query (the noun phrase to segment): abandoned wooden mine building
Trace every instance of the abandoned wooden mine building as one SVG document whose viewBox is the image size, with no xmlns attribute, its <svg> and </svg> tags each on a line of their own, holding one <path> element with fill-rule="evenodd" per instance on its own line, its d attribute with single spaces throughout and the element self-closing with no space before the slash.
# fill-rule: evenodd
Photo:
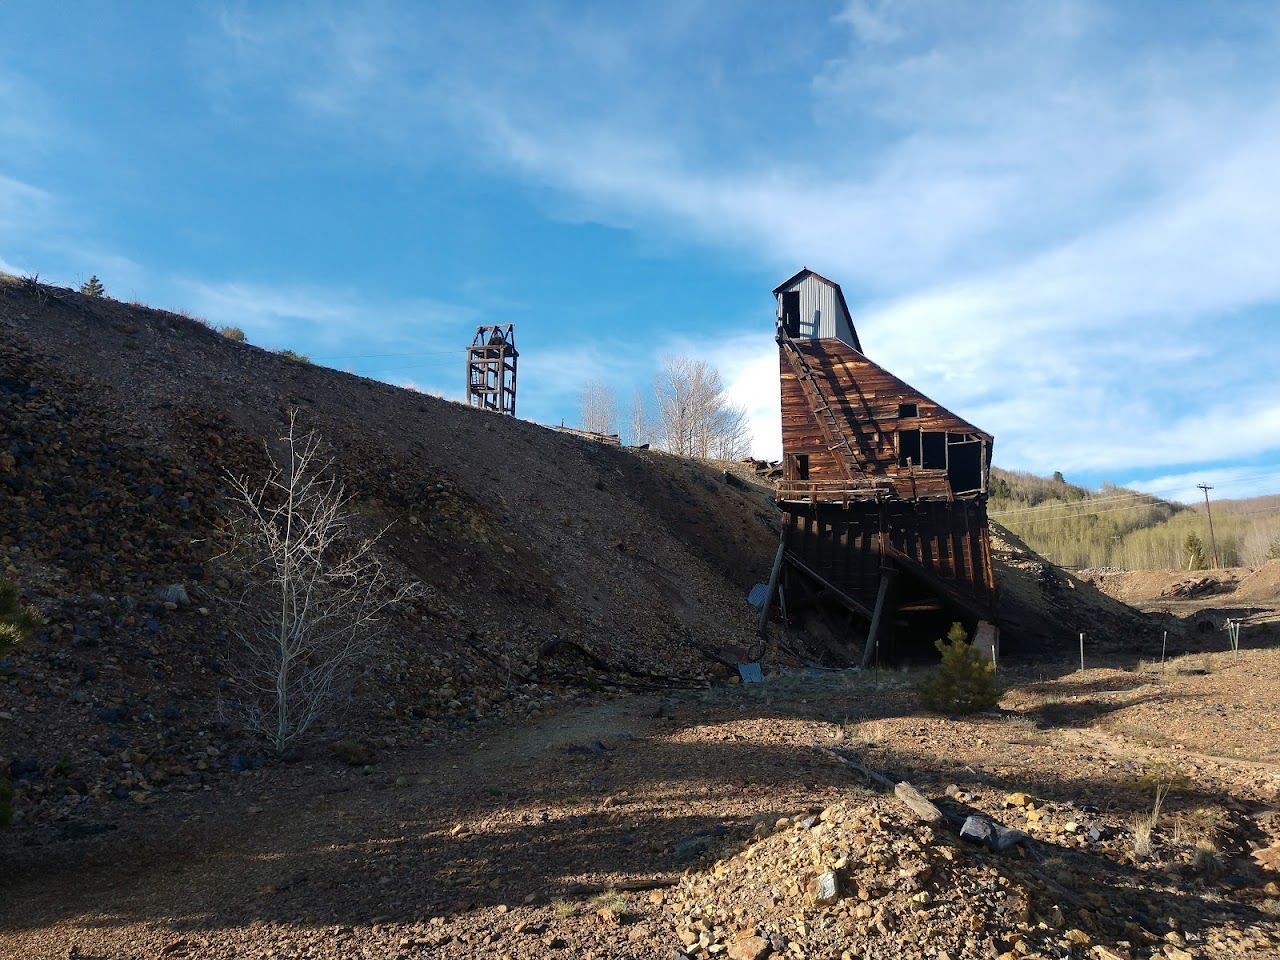
<svg viewBox="0 0 1280 960">
<path fill-rule="evenodd" d="M 764 617 L 781 585 L 781 602 L 795 609 L 807 604 L 845 608 L 843 630 L 866 637 L 861 660 L 866 665 L 878 652 L 896 657 L 927 649 L 957 619 L 986 643 L 994 643 L 996 591 L 991 560 L 986 504 L 993 437 L 949 411 L 865 356 L 840 285 L 804 268 L 773 291 L 777 300 L 776 333 L 780 359 L 783 471 L 775 497 L 783 513 L 783 533 Z"/>
</svg>

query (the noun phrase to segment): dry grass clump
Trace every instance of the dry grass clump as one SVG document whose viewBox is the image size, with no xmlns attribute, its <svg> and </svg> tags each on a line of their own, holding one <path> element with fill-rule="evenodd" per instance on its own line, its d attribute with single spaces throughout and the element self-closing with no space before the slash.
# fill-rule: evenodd
<svg viewBox="0 0 1280 960">
<path fill-rule="evenodd" d="M 1226 868 L 1225 862 L 1218 847 L 1211 840 L 1201 839 L 1196 842 L 1192 858 L 1191 868 L 1197 873 L 1210 880 L 1217 879 L 1224 875 Z"/>
<path fill-rule="evenodd" d="M 1164 802 L 1170 792 L 1172 785 L 1171 781 L 1161 778 L 1166 769 L 1161 765 L 1155 765 L 1154 772 L 1150 770 L 1139 779 L 1139 785 L 1145 790 L 1150 784 L 1154 797 L 1151 813 L 1136 817 L 1131 823 L 1134 841 L 1134 855 L 1136 860 L 1141 861 L 1151 858 L 1153 851 L 1153 837 L 1155 828 L 1159 821 Z"/>
<path fill-rule="evenodd" d="M 593 896 L 590 902 L 599 909 L 609 910 L 615 913 L 621 913 L 626 904 L 625 896 L 616 889 L 609 889 Z"/>
<path fill-rule="evenodd" d="M 22 603 L 17 586 L 7 581 L 0 580 L 0 655 L 17 647 L 42 625 L 42 620 L 34 610 Z"/>
</svg>

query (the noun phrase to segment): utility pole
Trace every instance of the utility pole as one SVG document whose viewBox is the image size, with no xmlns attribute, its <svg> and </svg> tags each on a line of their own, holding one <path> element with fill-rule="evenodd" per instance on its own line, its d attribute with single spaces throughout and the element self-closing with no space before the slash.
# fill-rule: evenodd
<svg viewBox="0 0 1280 960">
<path fill-rule="evenodd" d="M 1213 487 L 1204 483 L 1201 483 L 1196 486 L 1204 492 L 1204 493 L 1209 530 L 1211 542 L 1211 548 L 1212 568 L 1217 569 L 1220 565 L 1217 551 L 1208 493 Z"/>
</svg>

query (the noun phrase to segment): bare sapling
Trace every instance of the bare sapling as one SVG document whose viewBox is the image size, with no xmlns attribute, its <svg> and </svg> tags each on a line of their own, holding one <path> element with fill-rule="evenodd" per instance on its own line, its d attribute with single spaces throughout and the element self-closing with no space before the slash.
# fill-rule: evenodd
<svg viewBox="0 0 1280 960">
<path fill-rule="evenodd" d="M 269 467 L 264 478 L 228 475 L 230 491 L 224 531 L 228 541 L 221 559 L 231 565 L 239 592 L 228 600 L 232 610 L 230 630 L 242 647 L 229 668 L 237 697 L 228 707 L 249 730 L 262 737 L 277 754 L 284 753 L 344 699 L 383 638 L 391 609 L 414 594 L 417 584 L 396 584 L 374 549 L 382 532 L 364 538 L 354 529 L 350 497 L 333 473 L 333 461 L 323 456 L 315 432 L 300 433 L 293 413 L 277 454 L 268 448 Z"/>
</svg>

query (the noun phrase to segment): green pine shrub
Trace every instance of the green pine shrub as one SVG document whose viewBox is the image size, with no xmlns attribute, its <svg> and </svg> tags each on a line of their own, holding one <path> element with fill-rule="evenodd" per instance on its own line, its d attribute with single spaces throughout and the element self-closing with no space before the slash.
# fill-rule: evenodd
<svg viewBox="0 0 1280 960">
<path fill-rule="evenodd" d="M 1206 570 L 1207 564 L 1203 543 L 1198 535 L 1194 533 L 1188 533 L 1184 540 L 1184 553 L 1188 570 Z"/>
<path fill-rule="evenodd" d="M 995 680 L 995 667 L 970 645 L 964 627 L 958 622 L 953 624 L 945 640 L 939 640 L 934 644 L 941 654 L 941 664 L 918 685 L 921 706 L 931 711 L 950 714 L 966 714 L 979 712 L 995 707 L 1001 695 Z"/>
<path fill-rule="evenodd" d="M 280 356 L 304 364 L 310 364 L 312 360 L 307 356 L 288 349 L 281 349 L 275 352 Z"/>
<path fill-rule="evenodd" d="M 0 655 L 8 652 L 27 639 L 41 623 L 39 616 L 29 608 L 22 604 L 17 587 L 13 584 L 0 579 Z"/>
<path fill-rule="evenodd" d="M 91 275 L 91 277 L 81 285 L 79 292 L 84 295 L 94 297 L 102 297 L 105 292 L 104 286 L 96 275 Z"/>
<path fill-rule="evenodd" d="M 235 342 L 246 342 L 246 336 L 243 330 L 236 326 L 229 325 L 220 327 L 219 331 L 223 337 Z"/>
</svg>

